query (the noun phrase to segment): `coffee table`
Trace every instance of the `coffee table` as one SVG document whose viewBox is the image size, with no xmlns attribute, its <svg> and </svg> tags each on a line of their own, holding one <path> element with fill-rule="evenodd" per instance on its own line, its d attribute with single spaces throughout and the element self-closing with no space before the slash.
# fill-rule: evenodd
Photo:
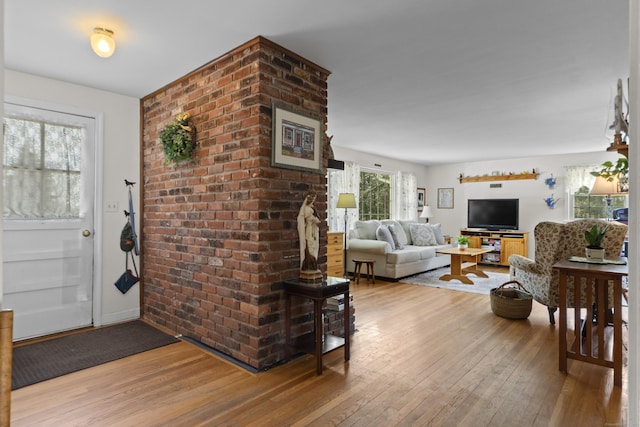
<svg viewBox="0 0 640 427">
<path fill-rule="evenodd" d="M 451 273 L 443 275 L 439 279 L 444 281 L 457 280 L 461 281 L 463 283 L 473 285 L 473 281 L 466 275 L 471 274 L 480 277 L 488 278 L 487 274 L 476 267 L 483 253 L 491 252 L 493 249 L 473 248 L 446 248 L 437 250 L 436 252 L 442 254 L 449 254 L 451 257 Z"/>
</svg>

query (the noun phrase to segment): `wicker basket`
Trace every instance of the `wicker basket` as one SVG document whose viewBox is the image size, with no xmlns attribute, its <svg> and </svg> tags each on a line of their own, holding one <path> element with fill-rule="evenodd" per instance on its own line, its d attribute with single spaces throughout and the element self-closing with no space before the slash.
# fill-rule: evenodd
<svg viewBox="0 0 640 427">
<path fill-rule="evenodd" d="M 518 281 L 509 281 L 496 288 L 491 289 L 490 294 L 491 309 L 496 315 L 510 319 L 526 319 L 530 315 L 532 308 L 532 296 L 522 286 Z M 514 285 L 517 287 L 506 287 L 509 285 Z"/>
</svg>

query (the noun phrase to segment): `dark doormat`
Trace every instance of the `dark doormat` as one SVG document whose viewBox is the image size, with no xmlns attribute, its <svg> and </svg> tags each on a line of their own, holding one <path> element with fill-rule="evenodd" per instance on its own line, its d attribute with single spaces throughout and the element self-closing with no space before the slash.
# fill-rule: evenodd
<svg viewBox="0 0 640 427">
<path fill-rule="evenodd" d="M 12 390 L 101 364 L 180 341 L 179 340 L 143 322 L 138 320 L 61 337 L 13 348 Z"/>
</svg>

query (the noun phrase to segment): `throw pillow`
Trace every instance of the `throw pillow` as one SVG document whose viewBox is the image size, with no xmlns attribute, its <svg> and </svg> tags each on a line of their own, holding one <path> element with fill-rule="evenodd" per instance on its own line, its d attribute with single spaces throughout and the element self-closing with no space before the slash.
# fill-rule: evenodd
<svg viewBox="0 0 640 427">
<path fill-rule="evenodd" d="M 443 245 L 445 244 L 445 240 L 441 229 L 441 224 L 437 223 L 439 224 L 431 224 L 431 227 L 433 231 L 438 245 Z"/>
<path fill-rule="evenodd" d="M 376 240 L 376 236 L 377 228 L 381 225 L 380 221 L 374 220 L 367 221 L 356 221 L 355 226 L 357 230 L 359 238 L 367 240 Z"/>
<path fill-rule="evenodd" d="M 381 223 L 389 227 L 390 231 L 395 232 L 399 244 L 403 247 L 408 244 L 408 239 L 404 229 L 398 221 L 394 220 L 382 220 Z"/>
<path fill-rule="evenodd" d="M 429 224 L 421 223 L 416 223 L 409 226 L 414 246 L 433 246 L 437 245 L 436 238 L 431 226 Z"/>
<path fill-rule="evenodd" d="M 395 249 L 395 243 L 393 239 L 388 227 L 383 225 L 380 225 L 376 231 L 376 234 L 377 240 L 388 242 L 392 249 L 392 250 Z"/>
<path fill-rule="evenodd" d="M 414 220 L 399 220 L 396 222 L 400 223 L 401 227 L 402 227 L 406 237 L 407 241 L 406 245 L 411 245 L 413 244 L 411 235 L 410 230 L 410 224 L 416 224 L 418 223 Z"/>
<path fill-rule="evenodd" d="M 393 225 L 389 225 L 388 228 L 395 244 L 395 249 L 399 250 L 404 249 L 405 244 L 404 243 L 405 240 L 406 242 L 406 238 L 404 238 L 404 233 L 400 227 L 399 231 L 398 228 L 399 226 Z"/>
</svg>

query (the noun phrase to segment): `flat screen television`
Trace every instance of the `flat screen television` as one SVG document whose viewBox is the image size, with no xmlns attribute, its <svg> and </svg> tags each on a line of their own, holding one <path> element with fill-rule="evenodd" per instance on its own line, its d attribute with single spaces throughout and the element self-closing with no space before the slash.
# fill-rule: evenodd
<svg viewBox="0 0 640 427">
<path fill-rule="evenodd" d="M 468 228 L 475 228 L 491 230 L 517 230 L 519 225 L 519 199 L 468 199 Z"/>
</svg>

